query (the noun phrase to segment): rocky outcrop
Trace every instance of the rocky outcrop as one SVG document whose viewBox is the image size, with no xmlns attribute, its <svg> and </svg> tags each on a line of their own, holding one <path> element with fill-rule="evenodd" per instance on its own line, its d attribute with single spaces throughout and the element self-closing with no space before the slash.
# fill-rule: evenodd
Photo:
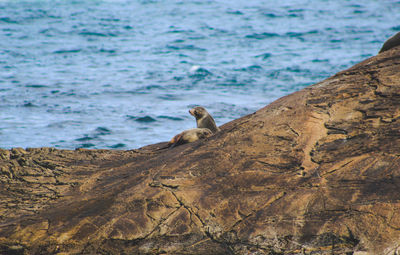
<svg viewBox="0 0 400 255">
<path fill-rule="evenodd" d="M 252 114 L 223 125 L 220 132 L 207 139 L 165 150 L 155 150 L 163 145 L 153 145 L 132 151 L 96 150 L 17 149 L 0 151 L 0 253 L 21 254 L 166 254 L 398 254 L 400 247 L 400 49 L 396 47 L 369 59 L 324 81 L 282 98 Z"/>
</svg>

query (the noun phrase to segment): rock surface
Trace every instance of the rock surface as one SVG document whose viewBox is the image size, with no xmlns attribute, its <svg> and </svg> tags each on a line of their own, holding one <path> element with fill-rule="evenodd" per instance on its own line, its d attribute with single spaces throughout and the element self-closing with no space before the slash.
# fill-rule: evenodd
<svg viewBox="0 0 400 255">
<path fill-rule="evenodd" d="M 252 114 L 223 125 L 220 132 L 207 139 L 165 150 L 155 150 L 160 144 L 129 151 L 103 150 L 58 150 L 49 148 L 0 150 L 0 254 L 253 254 L 399 254 L 400 245 L 400 48 L 396 47 L 367 60 L 324 81 L 282 98 Z"/>
</svg>

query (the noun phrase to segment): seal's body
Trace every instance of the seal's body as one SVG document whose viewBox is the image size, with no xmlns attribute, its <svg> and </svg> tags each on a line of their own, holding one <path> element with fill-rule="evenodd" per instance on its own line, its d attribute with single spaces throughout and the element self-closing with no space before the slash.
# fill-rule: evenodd
<svg viewBox="0 0 400 255">
<path fill-rule="evenodd" d="M 168 143 L 168 147 L 172 148 L 173 147 L 184 144 L 196 141 L 202 139 L 212 136 L 212 131 L 207 128 L 195 128 L 193 129 L 185 130 L 171 139 L 172 140 Z"/>
<path fill-rule="evenodd" d="M 215 133 L 221 130 L 217 127 L 215 122 L 213 118 L 207 111 L 204 107 L 199 106 L 194 108 L 193 108 L 188 112 L 196 118 L 197 126 L 197 128 L 206 128 L 212 131 L 212 133 Z"/>
<path fill-rule="evenodd" d="M 380 53 L 384 52 L 385 51 L 390 50 L 390 49 L 400 45 L 400 32 L 398 32 L 398 33 L 394 35 L 387 40 L 385 42 L 379 52 Z"/>
</svg>

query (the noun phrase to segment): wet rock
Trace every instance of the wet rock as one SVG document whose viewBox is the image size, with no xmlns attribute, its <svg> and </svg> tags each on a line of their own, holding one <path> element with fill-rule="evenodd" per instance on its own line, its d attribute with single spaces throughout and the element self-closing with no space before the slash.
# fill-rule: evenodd
<svg viewBox="0 0 400 255">
<path fill-rule="evenodd" d="M 206 139 L 171 149 L 161 149 L 163 144 L 150 145 L 136 150 L 124 151 L 79 149 L 74 151 L 46 148 L 8 151 L 0 149 L 0 253 L 14 252 L 18 254 L 51 254 L 58 253 L 81 254 L 337 254 L 396 254 L 400 249 L 400 88 L 400 49 L 393 48 L 341 72 L 326 80 L 280 99 L 254 113 L 223 125 L 220 132 Z"/>
</svg>

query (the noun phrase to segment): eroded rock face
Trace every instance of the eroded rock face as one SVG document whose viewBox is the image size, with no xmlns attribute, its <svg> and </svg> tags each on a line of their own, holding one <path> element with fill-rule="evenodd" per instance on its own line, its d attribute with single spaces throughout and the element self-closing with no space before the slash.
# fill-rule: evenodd
<svg viewBox="0 0 400 255">
<path fill-rule="evenodd" d="M 46 148 L 29 150 L 17 149 L 0 151 L 0 253 L 11 252 L 15 254 L 51 254 L 56 253 L 99 254 L 288 254 L 393 254 L 400 249 L 400 50 L 395 48 L 367 60 L 324 81 L 280 99 L 252 114 L 223 125 L 220 132 L 207 139 L 165 150 L 154 150 L 163 145 L 154 145 L 130 151 L 86 150 L 67 151 Z"/>
</svg>

